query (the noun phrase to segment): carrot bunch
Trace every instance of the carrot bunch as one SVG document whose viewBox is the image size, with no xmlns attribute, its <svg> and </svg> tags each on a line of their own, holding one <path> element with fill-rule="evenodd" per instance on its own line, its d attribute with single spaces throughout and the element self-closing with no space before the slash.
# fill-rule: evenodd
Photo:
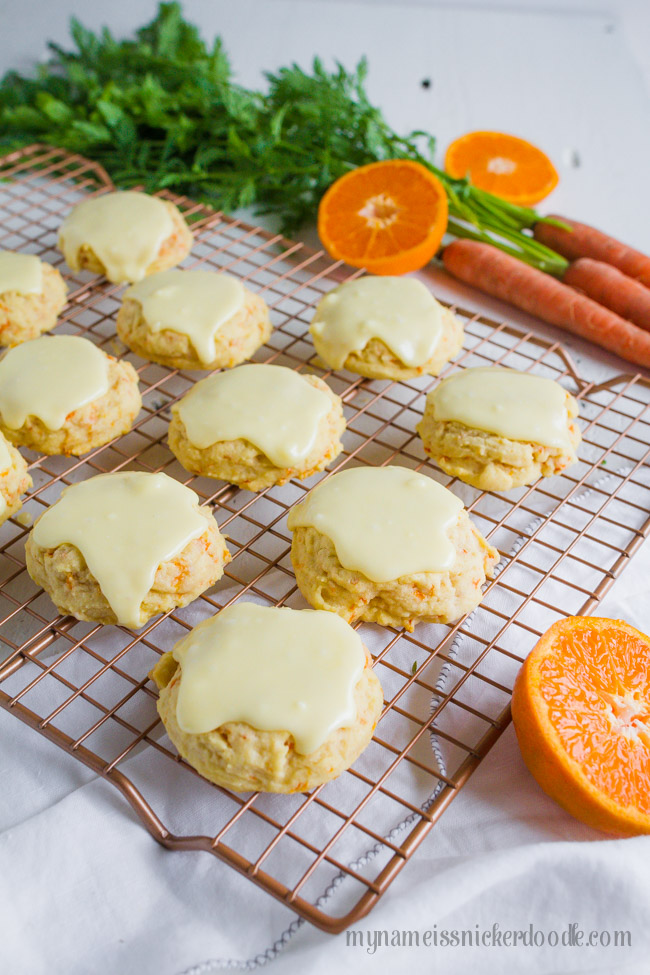
<svg viewBox="0 0 650 975">
<path fill-rule="evenodd" d="M 561 281 L 487 244 L 471 240 L 455 240 L 444 249 L 442 257 L 446 270 L 457 278 L 546 321 L 592 341 L 639 366 L 650 368 L 650 257 L 587 225 L 554 215 L 550 218 L 554 223 L 540 222 L 534 228 L 535 239 L 569 260 Z"/>
<path fill-rule="evenodd" d="M 333 258 L 376 274 L 403 274 L 423 267 L 436 254 L 445 234 L 455 238 L 442 252 L 445 268 L 455 277 L 548 322 L 584 337 L 640 366 L 650 368 L 650 258 L 590 226 L 557 216 L 541 217 L 530 207 L 546 196 L 558 182 L 558 174 L 550 159 L 537 147 L 520 138 L 500 132 L 478 131 L 459 137 L 447 149 L 444 172 L 421 159 L 386 158 L 349 170 L 332 183 L 319 202 L 318 233 L 324 247 Z"/>
</svg>

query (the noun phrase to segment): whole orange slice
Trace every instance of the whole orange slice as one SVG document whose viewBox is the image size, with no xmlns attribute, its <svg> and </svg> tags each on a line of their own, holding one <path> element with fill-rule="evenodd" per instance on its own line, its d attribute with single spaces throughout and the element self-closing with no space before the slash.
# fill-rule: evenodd
<svg viewBox="0 0 650 975">
<path fill-rule="evenodd" d="M 447 225 L 448 212 L 447 197 L 443 184 L 424 165 L 408 160 L 387 160 L 360 167 L 339 178 L 326 192 L 320 202 L 318 216 L 318 233 L 323 246 L 331 256 L 355 267 L 363 267 L 375 275 L 398 275 L 419 269 L 428 263 L 438 250 Z"/>
<path fill-rule="evenodd" d="M 504 133 L 488 131 L 469 132 L 451 143 L 445 155 L 445 170 L 454 178 L 468 177 L 475 186 L 521 206 L 532 206 L 544 199 L 557 185 L 559 176 L 552 162 L 540 149 L 523 139 Z"/>
<path fill-rule="evenodd" d="M 518 673 L 512 700 L 512 718 L 524 761 L 541 787 L 573 816 L 597 829 L 618 835 L 650 834 L 650 638 L 621 620 L 599 618 L 569 617 L 554 624 L 542 637 Z"/>
</svg>

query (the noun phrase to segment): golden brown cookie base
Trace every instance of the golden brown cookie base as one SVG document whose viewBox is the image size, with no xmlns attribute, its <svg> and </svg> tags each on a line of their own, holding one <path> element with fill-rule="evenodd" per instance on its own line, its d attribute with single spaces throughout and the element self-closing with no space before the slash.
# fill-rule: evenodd
<svg viewBox="0 0 650 975">
<path fill-rule="evenodd" d="M 193 243 L 193 236 L 182 215 L 176 206 L 167 200 L 162 200 L 169 213 L 173 223 L 173 230 L 169 237 L 162 243 L 157 258 L 147 267 L 145 276 L 175 267 L 189 254 Z M 75 270 L 85 270 L 105 276 L 109 280 L 104 264 L 89 245 L 82 245 L 77 254 L 63 252 L 68 265 Z"/>
<path fill-rule="evenodd" d="M 212 515 L 204 509 L 200 509 L 206 520 L 206 532 L 189 542 L 177 556 L 159 566 L 151 589 L 142 602 L 143 625 L 152 617 L 190 603 L 222 577 L 224 567 L 231 558 L 224 540 Z M 80 620 L 116 625 L 117 619 L 97 581 L 88 568 L 81 552 L 71 544 L 62 544 L 53 549 L 43 549 L 36 545 L 31 532 L 26 543 L 26 566 L 31 579 L 46 591 L 62 615 L 71 615 Z"/>
<path fill-rule="evenodd" d="M 22 506 L 21 496 L 32 486 L 32 479 L 27 470 L 27 463 L 20 453 L 11 443 L 6 443 L 11 459 L 11 464 L 8 469 L 0 473 L 0 493 L 5 503 L 5 507 L 0 513 L 0 524 L 2 524 L 19 511 Z"/>
<path fill-rule="evenodd" d="M 542 445 L 526 441 L 516 441 L 452 421 L 438 421 L 433 418 L 433 409 L 427 408 L 422 419 L 416 428 L 423 442 L 425 452 L 445 472 L 481 490 L 488 491 L 505 491 L 521 486 L 532 484 L 540 478 L 552 476 L 564 470 L 577 460 L 576 449 L 581 439 L 579 427 L 572 419 L 569 423 L 569 435 L 572 445 L 570 450 Z"/>
<path fill-rule="evenodd" d="M 138 386 L 138 376 L 132 365 L 126 361 L 109 357 L 109 389 L 104 395 L 69 414 L 63 426 L 57 430 L 51 430 L 37 417 L 30 415 L 18 430 L 8 427 L 0 414 L 0 429 L 11 443 L 49 455 L 72 455 L 79 456 L 107 443 L 116 437 L 128 432 L 141 408 L 141 398 Z"/>
<path fill-rule="evenodd" d="M 296 751 L 292 735 L 284 731 L 260 731 L 243 722 L 229 722 L 208 733 L 194 734 L 181 731 L 176 718 L 176 706 L 180 681 L 180 668 L 170 653 L 165 653 L 150 675 L 159 688 L 158 711 L 170 739 L 184 759 L 208 780 L 237 792 L 261 791 L 281 793 L 306 792 L 334 778 L 350 767 L 369 743 L 380 715 L 383 703 L 383 693 L 368 656 L 365 669 L 355 688 L 355 698 L 357 714 L 354 724 L 334 731 L 316 751 L 309 755 L 302 755 Z"/>
<path fill-rule="evenodd" d="M 247 290 L 243 308 L 222 325 L 215 336 L 215 358 L 209 363 L 203 363 L 196 353 L 188 336 L 170 329 L 154 332 L 143 317 L 141 303 L 129 297 L 124 300 L 118 314 L 116 324 L 118 336 L 127 347 L 141 357 L 173 369 L 194 370 L 209 370 L 232 367 L 250 358 L 270 337 L 272 330 L 267 305 L 261 297 Z"/>
<path fill-rule="evenodd" d="M 451 535 L 456 551 L 455 565 L 446 572 L 427 572 L 404 576 L 385 583 L 376 583 L 358 571 L 346 569 L 339 561 L 334 544 L 329 538 L 311 527 L 298 527 L 293 533 L 291 558 L 299 588 L 305 598 L 314 608 L 335 612 L 350 623 L 360 620 L 388 626 L 403 627 L 411 631 L 418 622 L 451 623 L 477 607 L 482 597 L 481 588 L 487 578 L 492 578 L 494 566 L 498 560 L 498 553 L 481 535 L 470 520 L 466 512 L 462 511 Z"/>
<path fill-rule="evenodd" d="M 349 354 L 342 368 L 367 378 L 403 381 L 425 375 L 438 375 L 445 365 L 458 354 L 462 347 L 464 334 L 462 322 L 447 309 L 443 309 L 443 332 L 433 357 L 422 365 L 417 367 L 406 366 L 385 344 L 382 340 L 375 338 L 370 339 L 361 351 Z M 321 359 L 326 362 L 316 338 L 314 344 Z"/>
<path fill-rule="evenodd" d="M 293 468 L 277 467 L 258 447 L 243 439 L 217 442 L 206 448 L 198 448 L 189 440 L 177 406 L 172 407 L 172 419 L 168 433 L 169 447 L 186 470 L 197 475 L 225 480 L 252 491 L 260 491 L 273 485 L 281 485 L 293 478 L 304 479 L 325 468 L 342 450 L 340 438 L 345 428 L 345 423 L 341 401 L 321 379 L 308 375 L 307 380 L 313 385 L 327 394 L 332 402 L 331 409 L 321 422 L 318 436 L 311 452 L 300 465 Z"/>
<path fill-rule="evenodd" d="M 0 345 L 11 347 L 35 338 L 55 325 L 59 314 L 66 304 L 67 286 L 59 271 L 46 262 L 42 262 L 43 288 L 40 294 L 20 294 L 16 292 L 6 292 L 0 295 Z"/>
</svg>

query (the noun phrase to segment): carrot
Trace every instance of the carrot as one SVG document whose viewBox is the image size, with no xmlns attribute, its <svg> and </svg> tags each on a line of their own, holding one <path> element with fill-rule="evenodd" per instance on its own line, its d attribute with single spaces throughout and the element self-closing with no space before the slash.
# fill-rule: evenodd
<svg viewBox="0 0 650 975">
<path fill-rule="evenodd" d="M 595 301 L 644 329 L 650 331 L 650 289 L 626 275 L 611 265 L 588 258 L 581 258 L 569 265 L 563 276 L 564 283 L 581 291 Z"/>
<path fill-rule="evenodd" d="M 588 339 L 636 364 L 650 368 L 650 334 L 574 290 L 558 280 L 487 244 L 458 238 L 443 250 L 443 260 L 445 267 L 452 275 L 484 292 L 509 303 L 552 324 Z"/>
<path fill-rule="evenodd" d="M 588 257 L 614 266 L 627 275 L 650 288 L 650 257 L 588 225 L 556 215 L 551 215 L 554 220 L 562 221 L 571 227 L 571 232 L 547 223 L 537 223 L 534 227 L 534 235 L 537 240 L 571 260 L 575 260 L 582 257 Z"/>
</svg>

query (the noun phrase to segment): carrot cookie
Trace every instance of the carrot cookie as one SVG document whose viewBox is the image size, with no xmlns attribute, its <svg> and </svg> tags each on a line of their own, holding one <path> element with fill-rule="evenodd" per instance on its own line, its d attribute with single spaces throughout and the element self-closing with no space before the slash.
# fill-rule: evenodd
<svg viewBox="0 0 650 975">
<path fill-rule="evenodd" d="M 576 449 L 582 437 L 575 419 L 579 412 L 578 403 L 565 389 L 551 379 L 494 366 L 463 370 L 444 380 L 429 393 L 423 417 L 417 428 L 427 454 L 447 473 L 483 490 L 500 491 L 534 483 L 538 478 L 558 474 L 576 461 Z"/>
<path fill-rule="evenodd" d="M 0 429 L 11 442 L 47 454 L 80 455 L 128 431 L 141 406 L 137 373 L 129 363 L 109 356 L 88 340 L 74 336 L 62 335 L 36 339 L 7 351 L 0 361 Z"/>
<path fill-rule="evenodd" d="M 499 554 L 476 529 L 458 497 L 427 476 L 402 467 L 365 468 L 346 469 L 321 482 L 307 497 L 289 512 L 288 527 L 293 533 L 291 557 L 299 589 L 312 606 L 337 613 L 349 622 L 361 620 L 411 629 L 419 622 L 450 623 L 474 609 L 481 600 L 481 586 L 491 576 Z"/>
<path fill-rule="evenodd" d="M 333 614 L 285 608 L 269 608 L 246 602 L 234 604 L 196 627 L 158 662 L 151 675 L 159 689 L 158 711 L 170 738 L 183 758 L 208 780 L 235 791 L 304 792 L 336 777 L 354 762 L 369 743 L 384 701 L 381 686 L 371 667 L 371 657 L 354 630 Z"/>
<path fill-rule="evenodd" d="M 222 479 L 254 491 L 285 482 L 294 477 L 303 479 L 324 468 L 341 450 L 340 436 L 346 427 L 341 401 L 320 378 L 302 375 L 290 369 L 276 365 L 252 364 L 216 374 L 200 381 L 172 409 L 172 419 L 169 429 L 169 446 L 185 469 L 192 473 Z"/>
<path fill-rule="evenodd" d="M 8 519 L 19 510 L 22 504 L 21 497 L 32 485 L 32 480 L 27 471 L 27 463 L 17 449 L 10 444 L 2 434 L 0 434 L 0 525 Z"/>
<path fill-rule="evenodd" d="M 344 368 L 368 378 L 402 380 L 425 374 L 436 375 L 462 349 L 463 329 L 460 320 L 438 302 L 421 281 L 410 277 L 366 276 L 335 288 L 320 301 L 310 328 L 316 350 L 321 359 L 334 370 Z"/>
<path fill-rule="evenodd" d="M 139 281 L 147 275 L 175 266 L 185 258 L 191 249 L 193 237 L 178 208 L 168 201 L 139 192 L 119 191 L 90 198 L 76 205 L 60 226 L 58 243 L 68 265 L 73 271 L 86 270 L 103 275 L 111 282 L 118 283 Z"/>
<path fill-rule="evenodd" d="M 199 270 L 193 271 L 175 271 L 160 272 L 126 290 L 117 320 L 118 335 L 129 348 L 142 357 L 175 369 L 202 370 L 231 367 L 251 357 L 258 348 L 268 340 L 272 330 L 268 309 L 263 299 L 243 286 L 240 280 L 225 273 Z"/>
<path fill-rule="evenodd" d="M 0 250 L 0 345 L 13 346 L 36 337 L 54 326 L 58 315 L 66 303 L 67 286 L 58 270 L 33 255 Z"/>
<path fill-rule="evenodd" d="M 163 473 L 119 472 L 100 475 L 67 487 L 58 501 L 37 520 L 26 543 L 26 567 L 32 579 L 47 592 L 59 611 L 85 621 L 122 625 L 137 630 L 153 616 L 189 604 L 221 577 L 230 556 L 211 511 L 200 506 L 197 494 Z"/>
</svg>

